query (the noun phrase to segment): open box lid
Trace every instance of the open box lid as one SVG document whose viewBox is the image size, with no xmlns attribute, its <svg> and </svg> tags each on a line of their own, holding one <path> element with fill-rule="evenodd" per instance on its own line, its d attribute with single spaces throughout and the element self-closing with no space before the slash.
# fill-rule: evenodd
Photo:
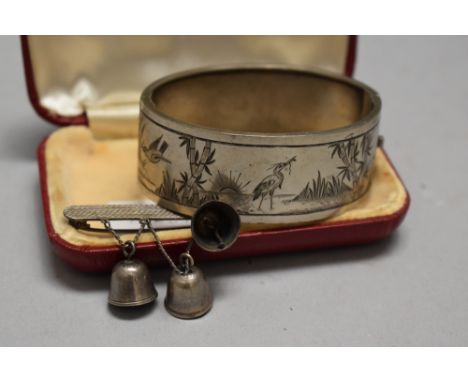
<svg viewBox="0 0 468 382">
<path fill-rule="evenodd" d="M 33 106 L 40 116 L 57 125 L 89 125 L 98 137 L 120 137 L 137 136 L 140 93 L 148 84 L 168 74 L 196 67 L 221 64 L 246 63 L 268 63 L 320 68 L 347 75 L 352 75 L 355 60 L 356 36 L 27 36 L 22 36 L 22 45 L 28 91 Z"/>
</svg>

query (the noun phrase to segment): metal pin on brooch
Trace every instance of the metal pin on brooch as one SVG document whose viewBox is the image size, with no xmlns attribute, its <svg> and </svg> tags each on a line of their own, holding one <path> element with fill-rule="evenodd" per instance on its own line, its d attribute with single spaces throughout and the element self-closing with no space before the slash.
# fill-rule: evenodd
<svg viewBox="0 0 468 382">
<path fill-rule="evenodd" d="M 191 220 L 153 204 L 109 204 L 107 205 L 73 205 L 65 208 L 63 213 L 73 227 L 80 229 L 91 230 L 95 231 L 106 230 L 106 228 L 100 224 L 103 220 L 109 221 L 113 229 L 120 231 L 125 231 L 138 230 L 140 220 L 150 220 L 152 225 L 155 229 L 162 230 L 182 228 L 188 228 L 191 224 Z"/>
</svg>

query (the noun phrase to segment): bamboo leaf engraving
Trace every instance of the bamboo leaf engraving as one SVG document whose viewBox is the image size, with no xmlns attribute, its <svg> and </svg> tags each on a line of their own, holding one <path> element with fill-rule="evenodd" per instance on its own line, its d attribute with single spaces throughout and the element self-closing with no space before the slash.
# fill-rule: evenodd
<svg viewBox="0 0 468 382">
<path fill-rule="evenodd" d="M 180 147 L 185 147 L 186 156 L 189 161 L 190 174 L 186 172 L 180 174 L 180 178 L 178 181 L 181 185 L 178 190 L 179 194 L 179 199 L 183 202 L 190 205 L 199 203 L 200 200 L 206 198 L 204 194 L 205 190 L 203 186 L 207 180 L 202 178 L 204 173 L 210 175 L 211 177 L 212 173 L 209 167 L 211 164 L 215 163 L 215 149 L 212 150 L 212 145 L 211 141 L 198 140 L 204 144 L 201 154 L 197 147 L 197 138 L 190 136 L 180 136 Z M 202 191 L 203 195 L 199 195 Z"/>
<path fill-rule="evenodd" d="M 319 170 L 317 174 L 311 181 L 307 182 L 305 186 L 291 201 L 317 201 L 325 205 L 338 199 L 353 199 L 355 194 L 359 192 L 359 184 L 368 176 L 369 168 L 372 162 L 372 157 L 376 142 L 371 131 L 357 138 L 351 138 L 346 141 L 339 142 L 329 145 L 331 159 L 338 158 L 341 163 L 336 166 L 336 173 L 328 176 L 325 179 Z"/>
</svg>

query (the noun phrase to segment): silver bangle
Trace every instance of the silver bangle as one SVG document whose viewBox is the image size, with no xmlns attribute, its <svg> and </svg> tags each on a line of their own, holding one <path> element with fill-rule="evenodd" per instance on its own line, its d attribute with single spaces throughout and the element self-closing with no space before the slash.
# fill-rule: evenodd
<svg viewBox="0 0 468 382">
<path fill-rule="evenodd" d="M 299 223 L 322 219 L 331 215 L 340 207 L 361 197 L 367 191 L 378 138 L 378 126 L 382 103 L 377 93 L 366 85 L 353 79 L 321 71 L 268 65 L 238 67 L 219 67 L 199 69 L 172 75 L 155 82 L 146 88 L 141 96 L 139 142 L 139 180 L 150 197 L 166 208 L 189 216 L 207 200 L 219 200 L 229 203 L 237 209 L 243 223 Z"/>
</svg>

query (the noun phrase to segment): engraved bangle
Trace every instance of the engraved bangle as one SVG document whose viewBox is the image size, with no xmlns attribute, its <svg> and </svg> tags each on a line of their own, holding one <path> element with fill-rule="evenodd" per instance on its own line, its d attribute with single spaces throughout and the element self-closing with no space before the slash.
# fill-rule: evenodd
<svg viewBox="0 0 468 382">
<path fill-rule="evenodd" d="M 243 223 L 294 223 L 307 222 L 328 217 L 343 205 L 361 197 L 367 191 L 378 138 L 378 126 L 381 109 L 381 99 L 373 89 L 356 80 L 322 71 L 267 65 L 205 68 L 171 75 L 151 84 L 143 91 L 140 106 L 139 153 L 139 180 L 150 196 L 162 206 L 176 212 L 191 215 L 199 205 L 209 200 L 221 200 L 235 206 Z"/>
</svg>

